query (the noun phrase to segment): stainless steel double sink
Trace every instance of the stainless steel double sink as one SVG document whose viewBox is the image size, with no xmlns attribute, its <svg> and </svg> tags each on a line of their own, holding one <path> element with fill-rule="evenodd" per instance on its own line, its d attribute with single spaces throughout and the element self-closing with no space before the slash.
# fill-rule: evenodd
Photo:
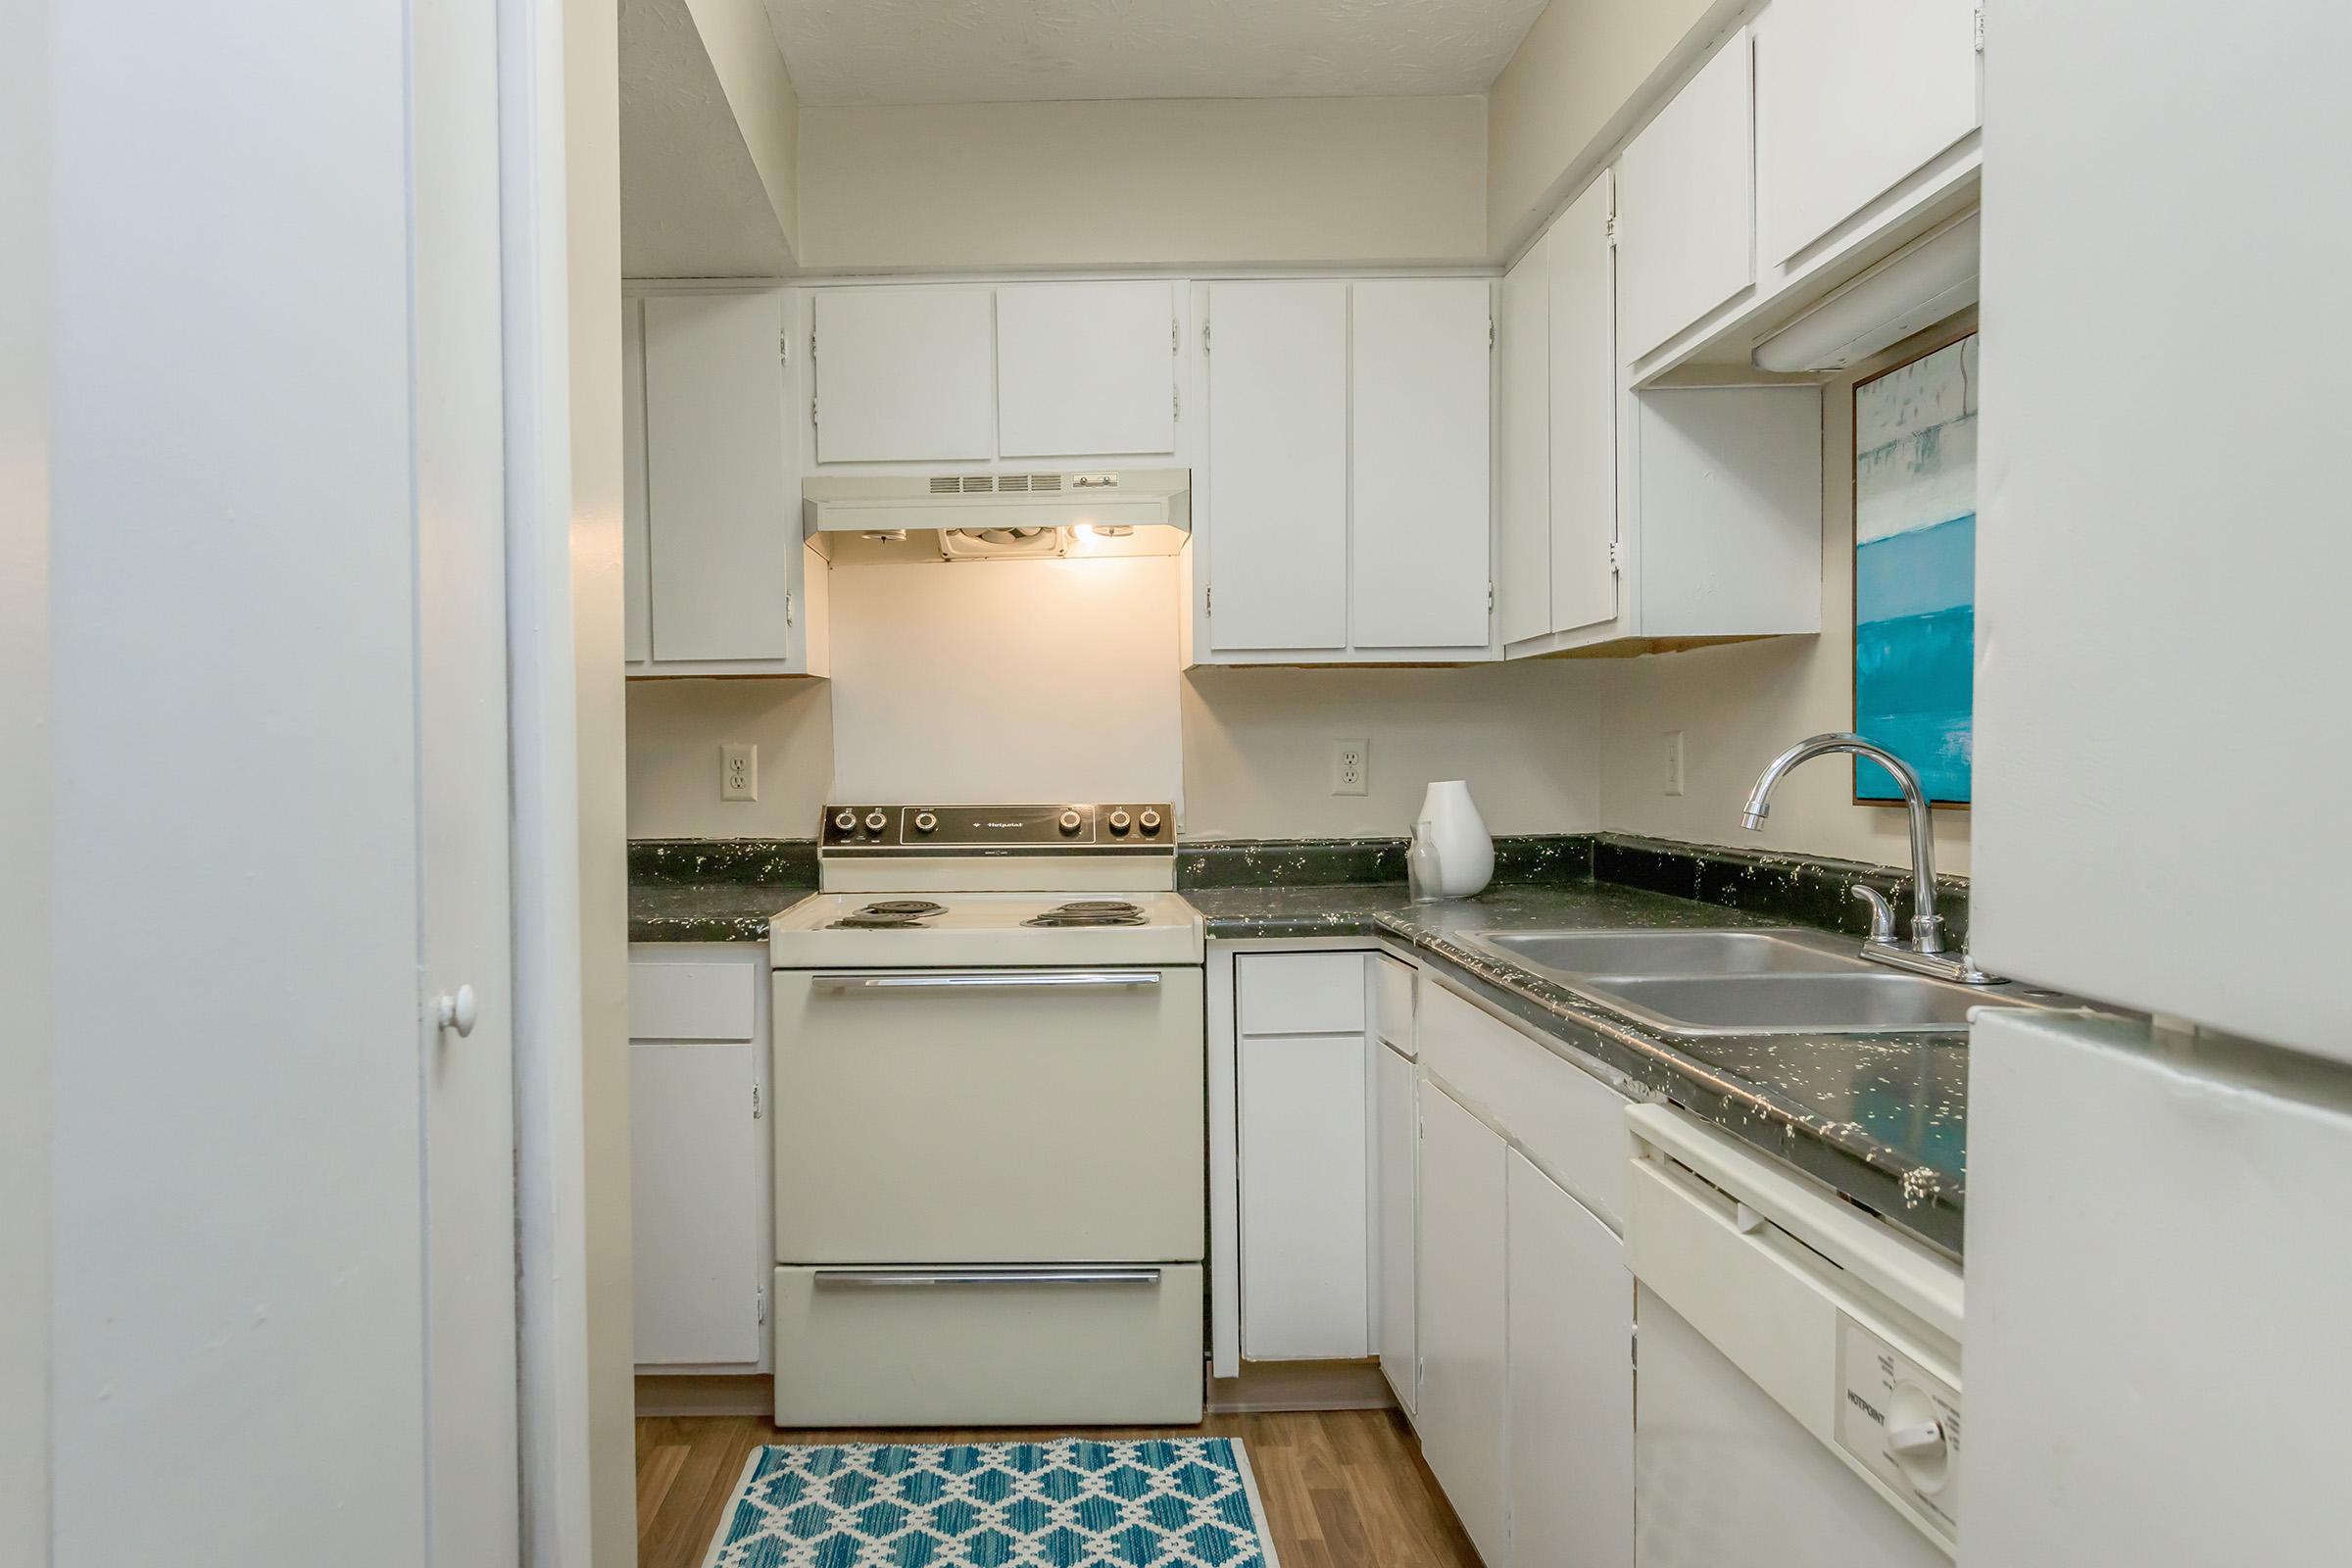
<svg viewBox="0 0 2352 1568">
<path fill-rule="evenodd" d="M 2057 999 L 2013 985 L 1965 986 L 1892 970 L 1860 956 L 1855 941 L 1798 928 L 1716 930 L 1475 932 L 1470 939 L 1593 1002 L 1667 1034 L 1689 1036 L 1792 1033 L 1886 1033 L 1952 1032 L 1966 1028 L 1969 1011 L 1980 1006 L 2034 1007 Z"/>
</svg>

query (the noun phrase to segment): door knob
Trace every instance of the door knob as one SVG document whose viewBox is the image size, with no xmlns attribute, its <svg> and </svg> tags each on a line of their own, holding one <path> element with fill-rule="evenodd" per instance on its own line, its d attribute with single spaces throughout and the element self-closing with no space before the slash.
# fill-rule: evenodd
<svg viewBox="0 0 2352 1568">
<path fill-rule="evenodd" d="M 478 1001 L 473 988 L 468 984 L 461 984 L 454 994 L 444 994 L 435 1000 L 435 1018 L 439 1030 L 453 1031 L 461 1038 L 470 1037 L 478 1017 Z"/>
</svg>

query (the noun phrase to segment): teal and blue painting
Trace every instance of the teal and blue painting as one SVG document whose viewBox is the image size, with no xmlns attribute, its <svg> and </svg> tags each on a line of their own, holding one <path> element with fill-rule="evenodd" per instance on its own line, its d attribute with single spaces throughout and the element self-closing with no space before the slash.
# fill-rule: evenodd
<svg viewBox="0 0 2352 1568">
<path fill-rule="evenodd" d="M 1962 804 L 1971 800 L 1978 372 L 1978 337 L 1974 334 L 1856 387 L 1855 730 L 1906 760 L 1919 771 L 1932 801 Z M 1857 759 L 1854 791 L 1861 801 L 1900 799 L 1894 780 L 1877 764 Z"/>
</svg>

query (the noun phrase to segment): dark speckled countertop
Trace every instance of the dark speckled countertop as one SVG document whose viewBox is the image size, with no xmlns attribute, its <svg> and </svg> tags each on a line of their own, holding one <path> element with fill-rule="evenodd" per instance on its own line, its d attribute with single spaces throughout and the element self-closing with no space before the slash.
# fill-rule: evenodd
<svg viewBox="0 0 2352 1568">
<path fill-rule="evenodd" d="M 1966 1034 L 1807 1035 L 1664 1039 L 1473 941 L 1469 933 L 1518 929 L 1754 927 L 1793 922 L 1603 882 L 1586 881 L 1546 886 L 1503 886 L 1468 900 L 1414 906 L 1396 884 L 1188 890 L 1186 896 L 1203 914 L 1211 940 L 1243 941 L 1309 937 L 1378 937 L 1435 962 L 1453 981 L 1571 1048 L 1784 1160 L 1949 1253 L 1961 1250 L 1965 1170 Z"/>
<path fill-rule="evenodd" d="M 810 895 L 810 888 L 760 883 L 633 883 L 629 890 L 629 941 L 634 942 L 765 942 L 770 917 Z"/>
</svg>

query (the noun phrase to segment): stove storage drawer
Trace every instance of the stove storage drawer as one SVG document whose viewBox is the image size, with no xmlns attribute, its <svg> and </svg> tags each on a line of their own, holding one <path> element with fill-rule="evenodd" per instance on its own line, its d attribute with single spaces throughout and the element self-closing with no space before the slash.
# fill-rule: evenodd
<svg viewBox="0 0 2352 1568">
<path fill-rule="evenodd" d="M 776 971 L 773 1021 L 777 1260 L 789 1264 L 1035 1264 L 1197 1261 L 1204 1255 L 1204 1048 L 1201 970 L 1194 967 L 1053 969 Z"/>
<path fill-rule="evenodd" d="M 778 1268 L 775 1273 L 775 1420 L 784 1427 L 1191 1425 L 1203 1409 L 1202 1271 L 1199 1264 L 1088 1266 L 1011 1270 Z"/>
</svg>

